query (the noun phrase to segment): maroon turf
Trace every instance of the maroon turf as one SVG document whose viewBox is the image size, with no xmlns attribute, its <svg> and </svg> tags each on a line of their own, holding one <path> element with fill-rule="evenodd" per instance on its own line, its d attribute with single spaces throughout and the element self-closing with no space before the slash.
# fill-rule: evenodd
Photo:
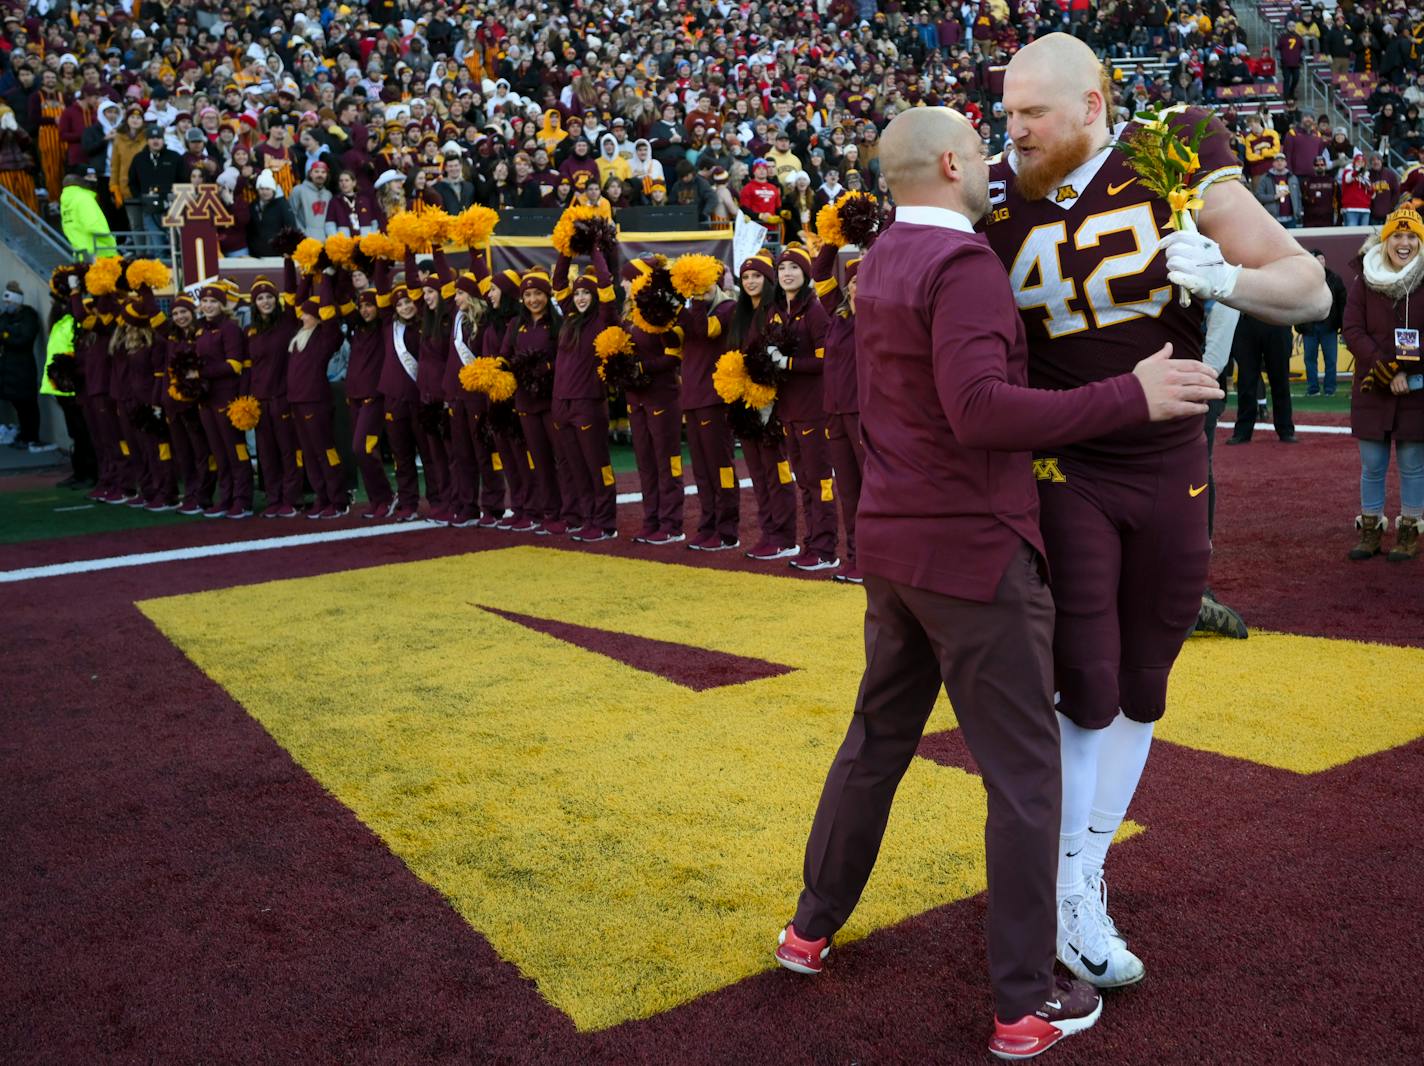
<svg viewBox="0 0 1424 1066">
<path fill-rule="evenodd" d="M 720 651 L 527 615 L 482 605 L 475 605 L 484 611 L 617 661 L 638 670 L 656 675 L 688 689 L 700 691 L 791 673 L 795 668 Z"/>
</svg>

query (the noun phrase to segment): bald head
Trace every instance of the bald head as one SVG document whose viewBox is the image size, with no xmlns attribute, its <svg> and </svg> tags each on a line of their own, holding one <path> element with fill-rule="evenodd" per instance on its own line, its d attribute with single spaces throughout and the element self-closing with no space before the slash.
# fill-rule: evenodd
<svg viewBox="0 0 1424 1066">
<path fill-rule="evenodd" d="M 935 204 L 945 193 L 946 186 L 952 183 L 945 166 L 946 152 L 953 156 L 949 163 L 962 169 L 970 160 L 982 164 L 981 141 L 970 122 L 958 112 L 945 107 L 925 107 L 906 110 L 895 117 L 881 135 L 879 157 L 881 170 L 897 203 Z"/>
<path fill-rule="evenodd" d="M 1103 66 L 1089 46 L 1070 34 L 1056 32 L 1037 39 L 1024 47 L 1010 59 L 1005 75 L 1005 96 L 1011 79 L 1032 79 L 1040 85 L 1059 93 L 1075 95 L 1097 89 L 1102 90 Z"/>
</svg>

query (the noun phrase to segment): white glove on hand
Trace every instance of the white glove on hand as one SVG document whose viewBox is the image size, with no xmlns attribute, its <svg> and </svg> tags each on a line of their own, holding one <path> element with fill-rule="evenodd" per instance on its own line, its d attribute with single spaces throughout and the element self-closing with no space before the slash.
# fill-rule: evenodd
<svg viewBox="0 0 1424 1066">
<path fill-rule="evenodd" d="M 786 369 L 789 365 L 789 358 L 782 353 L 776 345 L 770 345 L 767 349 L 768 354 L 773 364 L 779 369 Z"/>
<path fill-rule="evenodd" d="M 1198 232 L 1173 231 L 1162 240 L 1162 247 L 1166 252 L 1166 262 L 1169 280 L 1187 290 L 1202 300 L 1224 300 L 1231 296 L 1242 267 L 1225 262 L 1220 246 L 1216 241 Z"/>
<path fill-rule="evenodd" d="M 770 404 L 756 409 L 763 426 L 768 422 L 774 410 L 774 404 Z"/>
</svg>

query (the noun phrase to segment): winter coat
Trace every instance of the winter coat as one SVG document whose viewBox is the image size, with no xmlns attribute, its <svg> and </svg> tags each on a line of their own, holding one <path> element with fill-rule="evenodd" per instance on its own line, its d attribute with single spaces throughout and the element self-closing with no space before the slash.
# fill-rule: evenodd
<svg viewBox="0 0 1424 1066">
<path fill-rule="evenodd" d="M 1382 269 L 1383 247 L 1373 235 L 1364 247 L 1360 261 L 1361 271 L 1351 288 L 1344 316 L 1343 336 L 1356 361 L 1351 396 L 1351 430 L 1358 439 L 1382 441 L 1388 432 L 1397 441 L 1424 441 L 1424 390 L 1398 396 L 1375 383 L 1367 391 L 1363 386 L 1377 364 L 1395 360 L 1395 328 L 1420 328 L 1424 315 L 1424 259 L 1417 255 L 1396 280 Z M 1402 365 L 1410 373 L 1421 373 L 1421 362 Z"/>
<path fill-rule="evenodd" d="M 35 356 L 35 343 L 40 327 L 39 316 L 33 308 L 22 305 L 15 310 L 0 313 L 0 398 L 11 400 L 34 400 L 39 386 L 37 362 Z"/>
</svg>

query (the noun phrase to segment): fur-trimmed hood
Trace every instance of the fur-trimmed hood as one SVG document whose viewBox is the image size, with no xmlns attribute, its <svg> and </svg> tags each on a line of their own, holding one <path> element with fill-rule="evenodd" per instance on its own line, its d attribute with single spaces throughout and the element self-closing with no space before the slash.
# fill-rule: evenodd
<svg viewBox="0 0 1424 1066">
<path fill-rule="evenodd" d="M 1384 247 L 1377 233 L 1370 236 L 1360 250 L 1359 259 L 1363 276 L 1367 287 L 1395 301 L 1402 299 L 1417 289 L 1424 280 L 1424 248 L 1401 271 L 1395 271 L 1386 260 Z"/>
</svg>

